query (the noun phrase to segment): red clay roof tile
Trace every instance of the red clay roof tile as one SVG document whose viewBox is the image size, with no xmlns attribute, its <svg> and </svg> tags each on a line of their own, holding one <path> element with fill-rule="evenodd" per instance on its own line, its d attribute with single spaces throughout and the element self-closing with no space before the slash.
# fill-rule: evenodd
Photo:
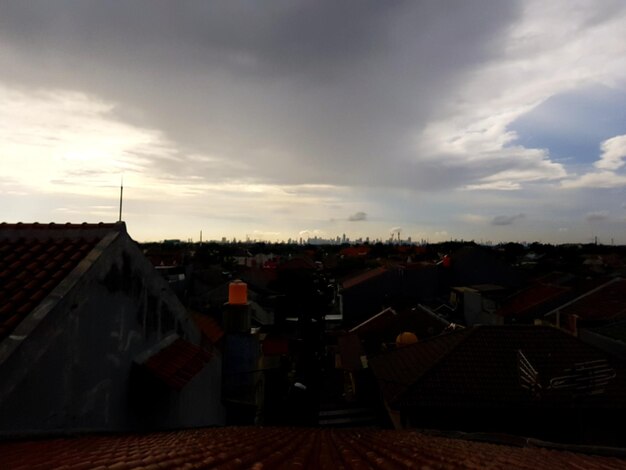
<svg viewBox="0 0 626 470">
<path fill-rule="evenodd" d="M 356 275 L 350 277 L 345 279 L 340 282 L 343 289 L 348 289 L 368 281 L 377 277 L 387 272 L 387 268 L 381 266 L 373 268 Z"/>
<path fill-rule="evenodd" d="M 506 300 L 496 313 L 496 314 L 504 317 L 521 316 L 531 313 L 537 307 L 548 302 L 555 301 L 562 297 L 571 290 L 570 288 L 561 286 L 547 284 L 537 283 L 522 291 L 517 293 Z"/>
<path fill-rule="evenodd" d="M 365 429 L 338 430 L 295 428 L 249 428 L 227 427 L 139 435 L 101 436 L 0 443 L 0 464 L 1 468 L 90 469 L 122 469 L 139 468 L 167 470 L 177 468 L 246 468 L 261 469 L 290 468 L 302 470 L 347 468 L 354 469 L 444 468 L 545 469 L 559 468 L 612 469 L 625 468 L 626 461 L 617 457 L 597 456 L 537 447 L 516 447 L 429 435 L 420 432 Z"/>
<path fill-rule="evenodd" d="M 151 373 L 172 388 L 179 390 L 183 388 L 187 383 L 201 371 L 205 364 L 211 359 L 212 355 L 202 348 L 178 337 L 176 340 L 156 353 L 146 360 L 143 366 L 148 369 Z"/>
<path fill-rule="evenodd" d="M 614 321 L 621 320 L 626 318 L 626 279 L 614 279 L 565 305 L 559 309 L 562 315 L 576 315 L 583 320 L 609 320 Z"/>
<path fill-rule="evenodd" d="M 67 224 L 63 225 L 47 224 L 11 224 L 1 223 L 0 228 L 0 255 L 0 281 L 0 341 L 9 335 L 19 323 L 23 319 L 66 277 L 109 231 L 122 229 L 124 224 Z"/>
<path fill-rule="evenodd" d="M 224 332 L 218 323 L 214 318 L 209 315 L 202 314 L 198 313 L 193 313 L 192 317 L 194 321 L 203 334 L 211 343 L 216 344 L 224 336 Z"/>
</svg>

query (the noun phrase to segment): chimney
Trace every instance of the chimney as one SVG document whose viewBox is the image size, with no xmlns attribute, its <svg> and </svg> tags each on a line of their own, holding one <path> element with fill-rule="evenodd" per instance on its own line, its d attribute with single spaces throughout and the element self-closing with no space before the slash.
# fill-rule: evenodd
<svg viewBox="0 0 626 470">
<path fill-rule="evenodd" d="M 240 280 L 234 280 L 229 285 L 229 291 L 228 302 L 226 303 L 223 318 L 223 325 L 226 333 L 250 333 L 251 322 L 248 299 L 247 298 L 247 284 Z"/>
</svg>

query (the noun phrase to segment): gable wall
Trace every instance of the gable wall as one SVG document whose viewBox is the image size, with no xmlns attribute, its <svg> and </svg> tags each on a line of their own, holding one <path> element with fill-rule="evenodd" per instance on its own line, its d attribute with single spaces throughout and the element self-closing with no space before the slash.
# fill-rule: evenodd
<svg viewBox="0 0 626 470">
<path fill-rule="evenodd" d="M 131 368 L 134 357 L 173 332 L 198 345 L 200 339 L 199 332 L 163 279 L 157 274 L 132 240 L 125 234 L 120 234 L 79 278 L 75 287 L 59 301 L 38 326 L 0 367 L 0 434 L 96 430 L 119 431 L 149 427 L 164 428 L 219 424 L 223 423 L 223 413 L 220 403 L 221 361 L 216 353 L 210 363 L 180 392 L 168 391 L 167 409 L 146 424 L 144 416 L 137 413 L 129 399 Z"/>
</svg>

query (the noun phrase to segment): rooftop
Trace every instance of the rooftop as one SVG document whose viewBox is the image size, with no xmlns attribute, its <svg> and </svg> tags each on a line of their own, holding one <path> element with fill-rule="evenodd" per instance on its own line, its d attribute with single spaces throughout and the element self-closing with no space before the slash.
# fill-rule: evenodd
<svg viewBox="0 0 626 470">
<path fill-rule="evenodd" d="M 484 406 L 489 408 L 514 405 L 548 406 L 553 405 L 566 406 L 572 392 L 564 389 L 548 388 L 550 379 L 566 375 L 566 371 L 579 363 L 609 359 L 612 367 L 618 368 L 617 376 L 608 384 L 604 394 L 589 398 L 589 405 L 624 407 L 624 371 L 603 352 L 556 328 L 539 326 L 479 326 L 473 328 L 446 334 L 387 353 L 370 358 L 369 362 L 381 386 L 382 391 L 389 402 L 409 406 L 415 403 L 437 406 Z M 541 399 L 538 403 L 530 393 L 520 385 L 520 374 L 518 362 L 519 350 L 539 373 L 539 379 L 543 387 Z M 587 402 L 580 400 L 577 406 L 582 406 Z"/>
<path fill-rule="evenodd" d="M 570 291 L 570 288 L 562 286 L 541 283 L 537 283 L 515 294 L 504 301 L 502 306 L 496 312 L 496 314 L 504 317 L 523 316 L 531 313 L 543 304 L 554 302 L 563 297 L 563 295 Z"/>
<path fill-rule="evenodd" d="M 341 285 L 343 289 L 349 289 L 357 285 L 359 285 L 377 277 L 387 272 L 387 268 L 381 266 L 367 270 L 361 273 L 351 276 L 340 281 Z"/>
<path fill-rule="evenodd" d="M 1 223 L 0 228 L 0 341 L 10 335 L 25 317 L 39 305 L 78 265 L 107 233 L 124 229 L 124 224 L 11 224 Z"/>
<path fill-rule="evenodd" d="M 429 435 L 421 432 L 365 429 L 338 430 L 334 429 L 225 427 L 147 434 L 64 438 L 0 443 L 0 466 L 17 470 L 37 470 L 60 468 L 69 470 L 144 469 L 148 470 L 227 468 L 273 469 L 278 468 L 308 469 L 365 468 L 390 469 L 412 468 L 435 469 L 551 469 L 556 468 L 605 469 L 624 469 L 626 461 L 616 457 L 592 455 L 538 447 L 518 447 Z"/>
<path fill-rule="evenodd" d="M 201 371 L 204 366 L 212 357 L 210 353 L 199 347 L 179 337 L 171 337 L 164 340 L 160 346 L 163 346 L 143 362 L 143 366 L 164 383 L 173 389 L 180 390 Z"/>
<path fill-rule="evenodd" d="M 598 321 L 614 321 L 626 319 L 626 279 L 617 278 L 611 280 L 600 286 L 564 305 L 558 309 L 561 315 L 577 315 L 581 320 Z"/>
</svg>

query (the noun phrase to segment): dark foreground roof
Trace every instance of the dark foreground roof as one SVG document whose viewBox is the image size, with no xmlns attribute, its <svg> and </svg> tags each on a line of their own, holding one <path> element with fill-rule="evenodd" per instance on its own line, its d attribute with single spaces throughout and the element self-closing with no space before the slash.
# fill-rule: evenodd
<svg viewBox="0 0 626 470">
<path fill-rule="evenodd" d="M 579 453 L 535 447 L 517 447 L 436 436 L 410 431 L 360 429 L 344 430 L 293 428 L 248 428 L 226 427 L 139 435 L 79 437 L 4 443 L 0 444 L 0 467 L 16 470 L 29 470 L 62 468 L 69 470 L 142 469 L 149 470 L 226 468 L 231 469 L 304 469 L 398 469 L 407 468 L 440 469 L 490 468 L 495 469 L 533 469 L 575 468 L 586 469 L 624 469 L 626 461 L 616 457 L 586 455 Z"/>
</svg>

